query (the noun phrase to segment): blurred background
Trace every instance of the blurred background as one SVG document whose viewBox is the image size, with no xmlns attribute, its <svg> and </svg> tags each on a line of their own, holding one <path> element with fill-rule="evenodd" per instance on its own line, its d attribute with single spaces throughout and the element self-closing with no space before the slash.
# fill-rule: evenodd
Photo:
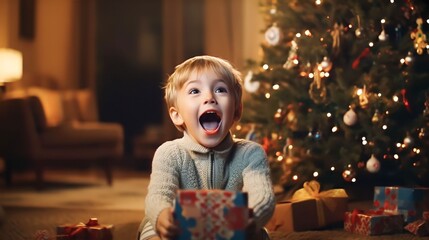
<svg viewBox="0 0 429 240">
<path fill-rule="evenodd" d="M 239 68 L 243 66 L 246 58 L 256 57 L 261 36 L 259 32 L 262 27 L 262 19 L 258 15 L 258 0 L 239 1 L 191 0 L 160 1 L 156 0 L 60 0 L 0 0 L 0 48 L 9 48 L 21 51 L 23 58 L 23 70 L 22 81 L 11 83 L 8 89 L 13 89 L 15 85 L 24 85 L 37 79 L 47 79 L 60 89 L 91 89 L 95 94 L 98 106 L 98 114 L 100 121 L 120 123 L 123 127 L 125 154 L 131 159 L 135 155 L 148 155 L 146 149 L 150 144 L 157 145 L 164 140 L 172 138 L 178 135 L 167 117 L 163 104 L 161 85 L 177 64 L 190 57 L 203 54 L 209 54 L 226 58 Z"/>
</svg>

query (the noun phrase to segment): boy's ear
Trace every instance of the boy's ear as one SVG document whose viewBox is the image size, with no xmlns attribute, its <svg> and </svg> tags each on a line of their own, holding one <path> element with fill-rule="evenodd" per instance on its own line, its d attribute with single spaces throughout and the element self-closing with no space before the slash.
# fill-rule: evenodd
<svg viewBox="0 0 429 240">
<path fill-rule="evenodd" d="M 175 107 L 171 107 L 169 110 L 169 115 L 174 125 L 178 126 L 182 126 L 184 124 L 184 120 L 183 119 Z"/>
</svg>

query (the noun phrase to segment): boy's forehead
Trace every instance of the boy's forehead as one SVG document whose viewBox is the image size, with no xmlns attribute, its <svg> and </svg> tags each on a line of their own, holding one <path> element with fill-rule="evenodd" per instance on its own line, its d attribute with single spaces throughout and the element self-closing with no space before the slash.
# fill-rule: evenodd
<svg viewBox="0 0 429 240">
<path fill-rule="evenodd" d="M 180 84 L 181 86 L 186 85 L 192 82 L 198 82 L 202 80 L 203 79 L 209 78 L 210 79 L 223 79 L 221 75 L 215 71 L 211 69 L 198 69 L 190 72 L 186 75 L 184 75 L 180 82 L 182 82 Z"/>
<path fill-rule="evenodd" d="M 206 68 L 201 68 L 192 70 L 189 74 L 186 80 L 195 80 L 200 78 L 200 76 L 205 75 L 209 75 L 217 77 L 220 77 L 220 75 L 218 72 L 211 68 L 205 67 Z"/>
</svg>

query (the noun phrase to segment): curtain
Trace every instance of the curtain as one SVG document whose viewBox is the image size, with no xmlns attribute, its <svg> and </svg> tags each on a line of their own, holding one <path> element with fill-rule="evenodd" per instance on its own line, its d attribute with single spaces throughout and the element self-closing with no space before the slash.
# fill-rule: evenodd
<svg viewBox="0 0 429 240">
<path fill-rule="evenodd" d="M 241 69 L 243 62 L 243 25 L 242 0 L 205 0 L 205 29 L 204 34 L 205 42 L 205 50 L 207 54 L 217 56 L 225 59 L 231 62 L 237 68 Z"/>
</svg>

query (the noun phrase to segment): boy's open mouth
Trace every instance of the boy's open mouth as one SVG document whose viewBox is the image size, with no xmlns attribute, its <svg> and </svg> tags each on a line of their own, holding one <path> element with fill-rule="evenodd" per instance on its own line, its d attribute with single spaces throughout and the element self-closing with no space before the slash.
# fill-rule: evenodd
<svg viewBox="0 0 429 240">
<path fill-rule="evenodd" d="M 200 116 L 199 121 L 204 130 L 208 132 L 209 133 L 215 133 L 218 129 L 220 125 L 221 119 L 221 117 L 214 111 L 208 111 L 206 112 L 205 112 Z"/>
</svg>

